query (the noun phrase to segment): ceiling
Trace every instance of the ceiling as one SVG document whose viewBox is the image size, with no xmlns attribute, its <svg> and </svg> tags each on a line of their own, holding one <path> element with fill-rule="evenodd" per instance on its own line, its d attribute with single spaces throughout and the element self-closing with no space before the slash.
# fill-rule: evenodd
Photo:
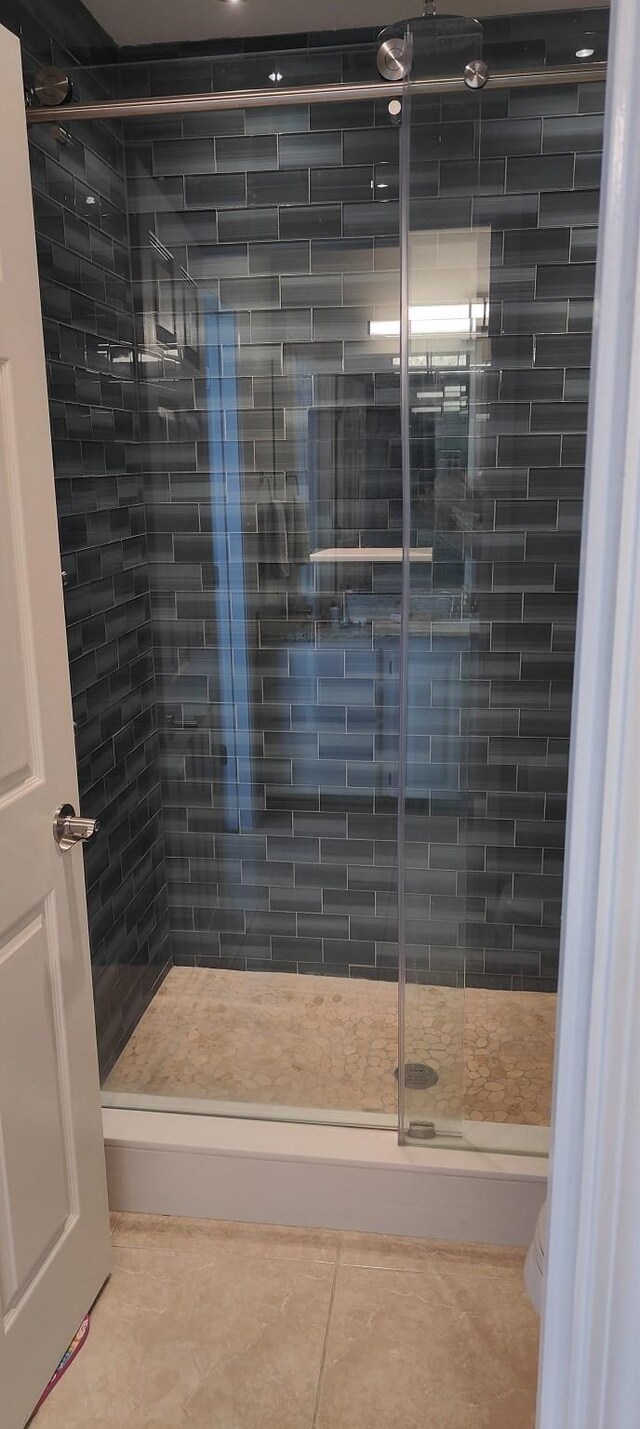
<svg viewBox="0 0 640 1429">
<path fill-rule="evenodd" d="M 142 44 L 222 38 L 227 39 L 263 35 L 363 27 L 382 26 L 421 12 L 421 0 L 352 0 L 291 0 L 179 0 L 85 0 L 87 7 L 118 44 Z M 576 9 L 603 8 L 602 0 L 543 0 L 439 0 L 438 13 L 476 16 Z"/>
</svg>

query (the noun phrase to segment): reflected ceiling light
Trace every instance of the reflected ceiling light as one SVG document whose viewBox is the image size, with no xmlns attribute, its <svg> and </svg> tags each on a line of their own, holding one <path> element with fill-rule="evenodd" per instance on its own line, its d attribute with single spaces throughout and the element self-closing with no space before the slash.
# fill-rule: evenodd
<svg viewBox="0 0 640 1429">
<path fill-rule="evenodd" d="M 412 336 L 432 334 L 473 334 L 479 328 L 485 327 L 488 321 L 489 305 L 485 301 L 468 304 L 445 304 L 425 306 L 413 306 L 409 309 L 410 323 L 410 332 Z M 372 320 L 369 324 L 369 336 L 397 336 L 400 332 L 400 320 Z"/>
<path fill-rule="evenodd" d="M 586 60 L 592 58 L 596 51 L 596 37 L 594 33 L 590 32 L 585 32 L 575 53 L 578 60 Z"/>
</svg>

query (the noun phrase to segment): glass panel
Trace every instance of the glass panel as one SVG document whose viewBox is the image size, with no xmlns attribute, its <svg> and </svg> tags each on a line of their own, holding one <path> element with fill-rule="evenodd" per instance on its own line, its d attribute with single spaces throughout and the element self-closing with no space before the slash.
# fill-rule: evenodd
<svg viewBox="0 0 640 1429">
<path fill-rule="evenodd" d="M 74 101 L 91 102 L 109 98 L 127 99 L 208 93 L 224 93 L 273 87 L 275 105 L 280 89 L 380 79 L 376 64 L 376 46 L 375 42 L 336 44 L 301 45 L 302 36 L 292 36 L 280 49 L 257 48 L 229 52 L 227 44 L 204 43 L 200 54 L 171 56 L 167 45 L 167 56 L 161 59 L 147 59 L 143 53 L 140 61 L 73 68 L 68 71 L 72 80 Z M 238 113 L 244 122 L 244 110 L 227 110 L 222 132 L 235 133 L 233 113 Z M 261 123 L 269 133 L 267 111 L 258 111 L 252 116 L 247 109 L 248 123 Z M 173 115 L 174 126 L 179 134 L 182 116 Z M 139 135 L 144 123 L 143 118 L 138 125 Z"/>
<path fill-rule="evenodd" d="M 405 980 L 403 1007 L 405 1085 L 401 1124 L 409 1138 L 456 1133 L 468 1144 L 517 1150 L 544 1150 L 550 1114 L 571 691 L 604 93 L 601 85 L 575 84 L 412 99 L 409 147 L 407 405 L 408 409 L 411 561 L 407 563 L 405 833 L 401 848 Z M 432 550 L 430 564 L 417 560 L 424 548 Z"/>
<path fill-rule="evenodd" d="M 397 927 L 396 850 L 401 503 L 398 335 L 397 132 L 387 114 L 366 103 L 191 115 L 125 125 L 141 430 L 127 460 L 143 474 L 156 680 L 163 818 L 172 954 L 172 969 L 106 1081 L 109 1100 L 152 1095 L 200 1101 L 201 1109 L 397 1124 Z M 392 324 L 389 337 L 370 335 L 375 322 Z"/>
<path fill-rule="evenodd" d="M 274 85 L 272 107 L 119 121 L 38 126 L 30 135 L 82 808 L 103 826 L 85 854 L 100 1057 L 110 1100 L 166 1096 L 169 1105 L 394 1124 L 396 1101 L 396 843 L 399 675 L 407 685 L 401 883 L 409 974 L 404 1060 L 439 1062 L 437 1087 L 406 1089 L 403 1123 L 423 1120 L 487 1145 L 525 1146 L 548 1119 L 564 833 L 564 809 L 604 85 L 575 83 L 424 97 L 415 103 L 411 141 L 411 363 L 407 359 L 408 529 L 406 659 L 400 653 L 403 514 L 400 449 L 398 138 L 385 99 L 287 107 L 277 97 L 288 85 L 377 78 L 376 45 L 327 47 L 320 43 L 229 56 L 204 43 L 198 56 L 74 72 L 75 100 Z M 605 58 L 605 12 L 485 17 L 481 52 L 493 71 Z M 424 29 L 419 73 L 458 70 L 467 50 L 434 50 Z M 200 986 L 206 972 L 231 977 L 234 1007 Z M 269 976 L 289 982 L 291 999 L 268 996 Z M 485 294 L 489 242 L 488 321 L 472 310 Z"/>
<path fill-rule="evenodd" d="M 443 205 L 423 196 L 437 178 L 440 162 L 426 157 L 442 145 L 442 125 L 434 122 L 434 100 L 413 97 L 405 84 L 401 142 L 401 192 L 402 254 L 406 272 L 402 290 L 404 339 L 402 343 L 405 506 L 403 637 L 403 815 L 400 822 L 400 854 L 403 988 L 401 996 L 402 1044 L 401 1132 L 410 1140 L 423 1141 L 461 1136 L 463 1107 L 464 968 L 457 934 L 466 907 L 458 886 L 458 827 L 464 808 L 461 662 L 470 636 L 460 596 L 464 575 L 457 508 L 469 463 L 469 367 L 475 344 L 475 309 L 482 306 L 487 272 L 473 234 L 456 227 L 454 214 L 445 228 Z M 428 29 L 437 55 L 439 28 L 433 17 L 405 35 L 416 73 L 423 73 Z M 457 42 L 449 21 L 441 45 L 448 55 Z M 462 39 L 470 55 L 479 53 L 476 35 Z"/>
</svg>

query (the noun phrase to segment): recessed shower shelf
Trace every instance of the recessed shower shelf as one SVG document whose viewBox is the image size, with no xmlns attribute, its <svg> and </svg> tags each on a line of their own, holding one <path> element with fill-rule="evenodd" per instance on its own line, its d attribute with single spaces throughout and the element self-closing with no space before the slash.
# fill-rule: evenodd
<svg viewBox="0 0 640 1429">
<path fill-rule="evenodd" d="M 310 560 L 314 563 L 341 562 L 382 562 L 389 563 L 394 562 L 401 563 L 403 558 L 403 549 L 399 547 L 357 547 L 353 548 L 327 548 L 310 552 Z M 433 558 L 432 547 L 412 548 L 409 554 L 410 561 L 420 563 L 431 563 Z"/>
</svg>

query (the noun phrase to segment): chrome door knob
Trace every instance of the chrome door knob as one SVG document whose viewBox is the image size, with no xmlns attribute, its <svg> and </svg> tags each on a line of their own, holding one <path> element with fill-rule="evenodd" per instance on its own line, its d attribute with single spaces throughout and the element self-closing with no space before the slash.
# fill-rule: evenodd
<svg viewBox="0 0 640 1429">
<path fill-rule="evenodd" d="M 57 811 L 54 817 L 53 830 L 54 838 L 62 850 L 69 850 L 80 842 L 84 842 L 92 838 L 99 828 L 99 821 L 95 819 L 84 818 L 76 815 L 73 806 L 69 804 L 64 804 Z"/>
</svg>

